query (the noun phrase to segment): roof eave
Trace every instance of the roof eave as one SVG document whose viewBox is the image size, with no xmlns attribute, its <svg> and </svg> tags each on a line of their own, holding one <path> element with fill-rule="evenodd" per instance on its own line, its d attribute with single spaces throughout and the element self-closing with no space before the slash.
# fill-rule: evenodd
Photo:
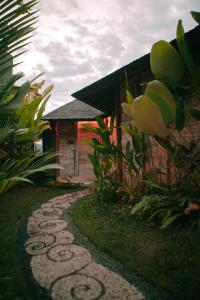
<svg viewBox="0 0 200 300">
<path fill-rule="evenodd" d="M 95 82 L 72 94 L 72 96 L 76 98 L 105 112 L 109 113 L 114 110 L 114 100 L 112 99 L 114 90 L 119 87 L 122 82 L 125 81 L 125 71 L 127 72 L 128 78 L 132 78 L 136 76 L 140 77 L 143 72 L 149 71 L 151 75 L 150 64 L 150 52 L 142 57 L 115 71 L 102 78 Z M 196 42 L 199 37 L 200 33 L 200 27 L 199 25 L 186 33 L 186 37 L 188 38 L 189 44 L 193 46 L 192 48 L 199 49 L 200 47 Z M 109 92 L 110 95 L 104 103 L 101 101 Z M 173 46 L 177 47 L 176 42 L 176 38 L 170 42 Z M 109 108 L 108 101 L 112 101 Z"/>
</svg>

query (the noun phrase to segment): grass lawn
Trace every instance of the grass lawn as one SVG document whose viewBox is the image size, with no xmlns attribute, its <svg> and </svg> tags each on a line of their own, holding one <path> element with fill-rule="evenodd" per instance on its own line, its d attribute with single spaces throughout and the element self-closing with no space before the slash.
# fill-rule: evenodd
<svg viewBox="0 0 200 300">
<path fill-rule="evenodd" d="M 75 203 L 70 212 L 74 221 L 82 233 L 88 237 L 89 239 L 143 277 L 146 281 L 150 282 L 157 288 L 168 293 L 173 299 L 182 300 L 200 300 L 200 294 L 200 233 L 181 228 L 172 228 L 164 231 L 148 226 L 145 222 L 137 221 L 131 216 L 126 217 L 122 214 L 116 212 L 116 207 L 114 204 L 107 207 L 100 206 L 90 198 L 84 198 Z"/>
<path fill-rule="evenodd" d="M 68 185 L 56 185 L 51 187 L 47 187 L 25 186 L 16 188 L 10 191 L 5 195 L 0 198 L 0 224 L 1 228 L 0 233 L 0 300 L 17 300 L 24 299 L 26 300 L 31 299 L 29 295 L 28 290 L 24 282 L 23 274 L 21 272 L 16 251 L 16 243 L 19 223 L 22 218 L 33 205 L 39 202 L 43 202 L 58 195 L 73 191 Z"/>
</svg>

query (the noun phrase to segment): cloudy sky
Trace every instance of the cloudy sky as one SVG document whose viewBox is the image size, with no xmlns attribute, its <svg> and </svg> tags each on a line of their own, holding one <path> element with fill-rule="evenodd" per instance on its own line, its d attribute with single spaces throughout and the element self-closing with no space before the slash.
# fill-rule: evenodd
<svg viewBox="0 0 200 300">
<path fill-rule="evenodd" d="M 152 44 L 160 39 L 164 39 L 168 41 L 172 40 L 175 36 L 177 22 L 181 17 L 186 32 L 196 25 L 189 13 L 192 10 L 200 11 L 200 0 L 96 0 L 40 0 L 39 6 L 40 10 L 40 15 L 38 27 L 29 49 L 28 53 L 24 55 L 24 62 L 19 68 L 24 72 L 28 78 L 32 78 L 41 72 L 45 72 L 45 77 L 47 84 L 54 83 L 54 90 L 51 98 L 47 106 L 46 113 L 71 100 L 71 94 L 104 76 L 149 52 Z"/>
</svg>

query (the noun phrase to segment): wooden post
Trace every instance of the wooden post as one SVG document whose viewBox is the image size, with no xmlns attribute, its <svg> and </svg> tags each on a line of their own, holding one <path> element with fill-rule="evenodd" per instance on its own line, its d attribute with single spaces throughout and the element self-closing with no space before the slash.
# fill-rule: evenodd
<svg viewBox="0 0 200 300">
<path fill-rule="evenodd" d="M 121 124 L 121 102 L 120 91 L 120 87 L 118 90 L 117 88 L 114 97 L 115 108 L 116 122 L 116 144 L 119 149 L 122 150 L 122 141 Z M 123 162 L 120 160 L 118 163 L 118 178 L 119 182 L 122 182 L 123 178 Z"/>
<path fill-rule="evenodd" d="M 56 152 L 59 152 L 59 142 L 60 126 L 59 121 L 57 120 L 55 125 L 56 139 Z M 60 175 L 60 169 L 56 169 L 56 180 Z M 60 164 L 58 163 L 60 163 L 60 159 L 59 155 L 57 156 L 56 157 L 56 163 Z"/>
<path fill-rule="evenodd" d="M 78 125 L 78 121 L 76 122 L 74 122 L 74 128 L 75 144 L 75 176 L 78 176 L 79 174 L 78 158 L 79 142 L 79 137 L 78 133 L 79 135 L 78 129 L 79 131 Z"/>
</svg>

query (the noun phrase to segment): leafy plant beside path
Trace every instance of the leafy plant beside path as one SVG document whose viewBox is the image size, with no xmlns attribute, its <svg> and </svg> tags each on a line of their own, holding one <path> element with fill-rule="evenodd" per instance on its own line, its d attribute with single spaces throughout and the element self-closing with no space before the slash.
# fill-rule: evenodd
<svg viewBox="0 0 200 300">
<path fill-rule="evenodd" d="M 25 52 L 24 48 L 28 45 L 29 41 L 34 30 L 34 26 L 37 21 L 37 12 L 35 8 L 37 1 L 33 0 L 26 2 L 14 0 L 9 1 L 3 0 L 0 5 L 0 195 L 4 193 L 19 181 L 32 182 L 28 178 L 33 174 L 51 169 L 60 168 L 57 164 L 52 163 L 56 154 L 49 153 L 39 154 L 34 151 L 34 142 L 39 140 L 44 130 L 49 129 L 49 123 L 41 119 L 51 92 L 53 86 L 50 86 L 41 92 L 44 82 L 26 81 L 20 87 L 17 81 L 23 77 L 22 73 L 13 73 L 15 65 L 14 59 L 20 56 Z"/>
</svg>

